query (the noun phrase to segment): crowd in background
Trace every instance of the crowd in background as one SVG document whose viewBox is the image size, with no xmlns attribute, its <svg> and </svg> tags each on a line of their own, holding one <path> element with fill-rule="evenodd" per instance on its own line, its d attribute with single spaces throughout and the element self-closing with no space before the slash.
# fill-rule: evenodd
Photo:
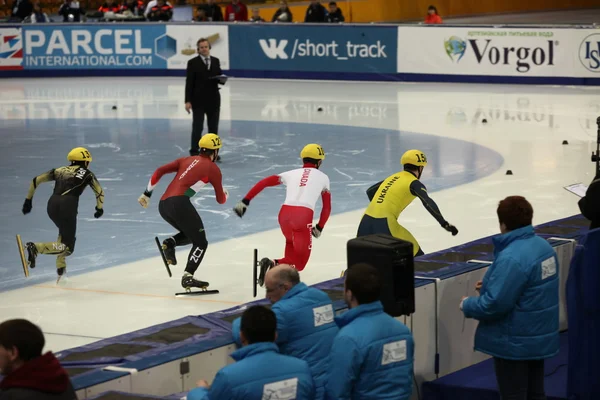
<svg viewBox="0 0 600 400">
<path fill-rule="evenodd" d="M 57 12 L 59 19 L 65 22 L 79 22 L 87 17 L 103 20 L 128 20 L 132 21 L 143 20 L 156 22 L 173 20 L 173 13 L 174 5 L 166 0 L 150 0 L 147 4 L 142 0 L 106 0 L 99 8 L 87 9 L 77 0 L 64 0 Z M 205 0 L 204 4 L 197 6 L 194 11 L 193 20 L 197 22 L 266 22 L 259 7 L 252 7 L 250 15 L 247 5 L 239 0 L 233 0 L 223 8 L 213 0 Z M 312 0 L 307 8 L 303 19 L 294 21 L 294 17 L 286 0 L 282 0 L 279 7 L 270 18 L 270 22 L 276 23 L 295 22 L 318 23 L 342 23 L 347 20 L 335 1 L 329 1 L 326 8 L 320 1 Z M 42 23 L 47 22 L 56 22 L 44 10 L 42 4 L 37 0 L 14 0 L 8 22 Z M 424 24 L 441 24 L 442 20 L 435 6 L 430 6 Z"/>
</svg>

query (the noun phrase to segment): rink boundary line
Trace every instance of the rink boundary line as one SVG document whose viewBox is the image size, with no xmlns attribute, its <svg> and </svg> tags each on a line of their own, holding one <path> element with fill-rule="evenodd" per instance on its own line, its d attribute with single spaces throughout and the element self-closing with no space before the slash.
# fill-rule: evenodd
<svg viewBox="0 0 600 400">
<path fill-rule="evenodd" d="M 203 302 L 212 303 L 221 303 L 233 305 L 241 305 L 245 303 L 223 300 L 215 300 L 203 299 L 196 297 L 185 297 L 167 296 L 150 294 L 136 293 L 113 291 L 104 290 L 98 289 L 94 289 L 72 288 L 55 286 L 45 285 L 41 285 L 32 285 L 32 287 L 46 289 L 51 289 L 82 292 L 102 294 L 108 294 L 130 296 L 143 297 L 158 298 L 176 300 L 182 300 Z"/>
</svg>

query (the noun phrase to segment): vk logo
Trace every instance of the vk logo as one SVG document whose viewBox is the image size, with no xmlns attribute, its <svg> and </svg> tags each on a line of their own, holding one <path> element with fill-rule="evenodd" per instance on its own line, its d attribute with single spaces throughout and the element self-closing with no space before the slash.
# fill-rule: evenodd
<svg viewBox="0 0 600 400">
<path fill-rule="evenodd" d="M 580 53 L 579 51 L 580 60 L 585 68 L 590 71 L 600 73 L 600 34 L 593 34 L 585 38 L 580 47 Z"/>
<path fill-rule="evenodd" d="M 276 39 L 272 38 L 267 40 L 261 39 L 258 41 L 265 55 L 271 59 L 275 59 L 279 58 L 284 59 L 288 59 L 288 55 L 286 54 L 285 49 L 288 43 L 288 40 L 282 40 L 278 42 Z"/>
</svg>

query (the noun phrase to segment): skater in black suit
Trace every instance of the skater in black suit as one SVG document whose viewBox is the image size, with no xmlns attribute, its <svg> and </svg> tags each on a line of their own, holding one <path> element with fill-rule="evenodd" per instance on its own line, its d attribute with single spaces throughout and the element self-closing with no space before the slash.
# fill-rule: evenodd
<svg viewBox="0 0 600 400">
<path fill-rule="evenodd" d="M 218 86 L 219 82 L 218 76 L 222 75 L 222 73 L 219 59 L 210 55 L 211 45 L 207 39 L 202 38 L 197 41 L 198 56 L 188 61 L 186 75 L 185 100 L 185 108 L 188 113 L 191 111 L 193 115 L 193 120 L 191 140 L 190 155 L 194 156 L 199 154 L 198 144 L 202 134 L 205 114 L 207 118 L 208 132 L 218 134 L 218 129 L 220 113 L 220 106 L 221 100 Z"/>
</svg>

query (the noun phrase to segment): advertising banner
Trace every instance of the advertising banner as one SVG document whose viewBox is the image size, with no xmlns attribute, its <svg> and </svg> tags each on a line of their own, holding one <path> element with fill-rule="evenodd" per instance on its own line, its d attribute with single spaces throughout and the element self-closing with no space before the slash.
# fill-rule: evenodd
<svg viewBox="0 0 600 400">
<path fill-rule="evenodd" d="M 106 25 L 102 24 L 86 25 L 38 25 L 0 29 L 0 69 L 121 69 L 185 69 L 189 59 L 196 56 L 196 41 L 201 38 L 207 38 L 212 45 L 211 54 L 220 59 L 223 70 L 229 69 L 228 26 L 148 25 Z"/>
<path fill-rule="evenodd" d="M 575 56 L 576 49 L 573 42 L 573 29 L 529 29 L 507 28 L 399 27 L 398 50 L 398 73 L 409 73 L 455 75 L 527 76 L 569 77 L 573 75 L 575 64 L 579 62 Z"/>
<path fill-rule="evenodd" d="M 19 28 L 0 28 L 0 71 L 5 70 L 19 70 L 23 69 L 23 51 L 21 29 Z"/>
<path fill-rule="evenodd" d="M 583 76 L 596 77 L 600 78 L 600 32 L 591 30 L 578 30 L 576 36 L 578 40 L 576 40 L 574 48 L 577 52 L 577 60 L 575 74 L 582 74 Z"/>
<path fill-rule="evenodd" d="M 23 66 L 27 69 L 167 69 L 166 60 L 170 57 L 169 46 L 169 39 L 165 33 L 166 26 L 162 25 L 87 25 L 45 26 L 37 24 L 24 27 L 22 31 L 23 41 Z"/>
<path fill-rule="evenodd" d="M 188 60 L 198 55 L 196 43 L 200 38 L 204 38 L 208 40 L 211 46 L 211 55 L 215 57 L 219 58 L 222 70 L 229 70 L 229 46 L 228 27 L 221 25 L 203 25 L 168 25 L 166 28 L 166 35 L 170 38 L 172 45 L 172 51 L 168 60 L 168 69 L 186 69 Z"/>
<path fill-rule="evenodd" d="M 387 26 L 323 26 L 281 25 L 229 26 L 230 44 L 231 69 L 238 70 L 321 72 L 384 73 L 396 73 L 397 27 Z"/>
</svg>

